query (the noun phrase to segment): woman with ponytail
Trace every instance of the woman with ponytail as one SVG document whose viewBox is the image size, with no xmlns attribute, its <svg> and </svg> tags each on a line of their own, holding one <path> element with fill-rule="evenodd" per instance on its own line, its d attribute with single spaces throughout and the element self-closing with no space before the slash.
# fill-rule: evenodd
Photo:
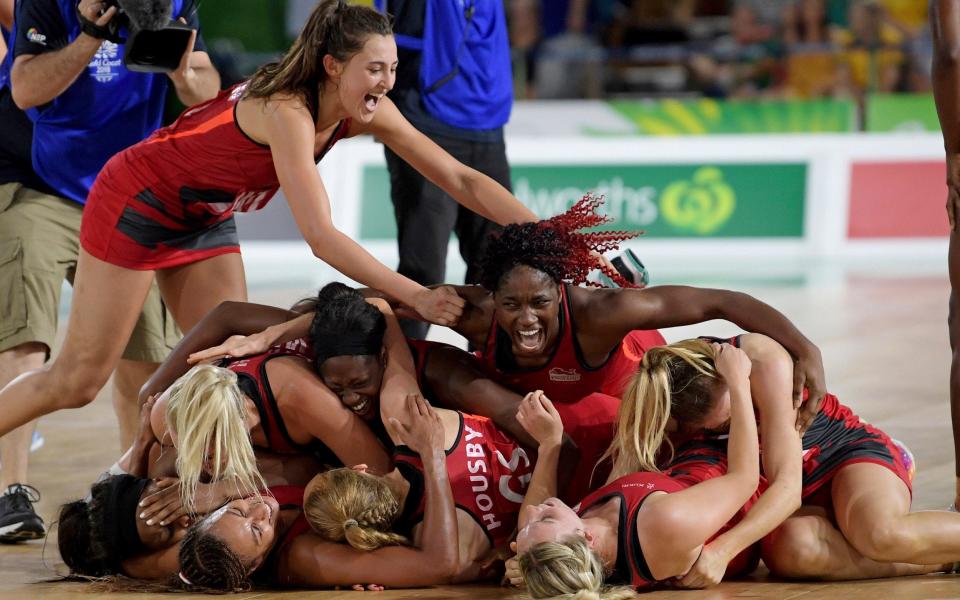
<svg viewBox="0 0 960 600">
<path fill-rule="evenodd" d="M 960 514 L 941 511 L 910 513 L 912 474 L 909 453 L 880 430 L 864 422 L 830 393 L 826 395 L 821 412 L 801 437 L 794 426 L 797 411 L 790 398 L 793 377 L 791 357 L 777 342 L 761 334 L 744 334 L 730 341 L 748 355 L 753 366 L 750 376 L 754 410 L 763 442 L 764 491 L 737 524 L 709 543 L 679 583 L 690 588 L 718 584 L 733 557 L 762 540 L 763 560 L 774 574 L 785 577 L 832 579 L 874 578 L 927 573 L 951 568 L 960 557 Z M 727 431 L 731 412 L 732 390 L 720 371 L 713 345 L 704 340 L 689 340 L 650 350 L 624 395 L 615 439 L 608 454 L 613 463 L 613 477 L 639 470 L 652 470 L 670 462 L 674 444 L 698 435 L 713 438 Z"/>
<path fill-rule="evenodd" d="M 735 519 L 756 493 L 759 475 L 757 428 L 752 408 L 749 376 L 752 364 L 743 352 L 729 345 L 717 346 L 711 352 L 717 356 L 716 369 L 728 387 L 730 414 L 729 463 L 722 452 L 707 452 L 702 448 L 681 451 L 669 469 L 634 472 L 617 478 L 586 497 L 575 511 L 551 495 L 555 492 L 557 459 L 539 459 L 524 504 L 516 546 L 519 565 L 507 570 L 510 577 L 521 577 L 533 598 L 625 598 L 633 595 L 629 588 L 607 588 L 605 582 L 612 581 L 638 589 L 651 587 L 685 574 L 697 560 L 705 545 Z M 746 555 L 738 565 L 731 565 L 730 574 L 752 568 Z"/>
<path fill-rule="evenodd" d="M 233 212 L 261 209 L 282 188 L 302 235 L 316 256 L 346 275 L 399 300 L 433 323 L 450 325 L 461 316 L 464 301 L 448 288 L 430 290 L 392 271 L 333 225 L 329 198 L 315 165 L 339 139 L 371 133 L 468 209 L 501 224 L 532 221 L 536 217 L 499 184 L 454 159 L 405 120 L 386 95 L 394 84 L 398 50 L 387 17 L 369 7 L 352 5 L 343 0 L 321 0 L 292 46 L 280 60 L 261 67 L 250 80 L 224 91 L 210 101 L 188 108 L 175 123 L 113 157 L 99 174 L 85 206 L 73 308 L 62 352 L 50 365 L 17 379 L 0 392 L 0 436 L 55 409 L 83 407 L 92 401 L 115 366 L 155 276 L 167 306 L 184 332 L 190 330 L 207 312 L 224 300 L 246 300 L 245 280 Z"/>
</svg>

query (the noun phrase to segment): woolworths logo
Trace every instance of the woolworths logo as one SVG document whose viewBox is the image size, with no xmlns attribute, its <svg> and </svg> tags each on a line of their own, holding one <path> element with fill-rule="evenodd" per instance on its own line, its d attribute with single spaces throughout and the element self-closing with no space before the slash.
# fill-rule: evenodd
<svg viewBox="0 0 960 600">
<path fill-rule="evenodd" d="M 690 181 L 680 181 L 672 183 L 666 187 L 660 200 L 660 206 L 665 220 L 678 229 L 688 229 L 704 236 L 715 231 L 729 220 L 735 210 L 736 198 L 733 188 L 724 182 L 722 173 L 718 168 L 706 167 L 698 170 Z"/>
<path fill-rule="evenodd" d="M 575 186 L 553 188 L 535 187 L 527 177 L 520 176 L 516 181 L 514 191 L 518 199 L 541 217 L 547 217 L 564 212 L 587 192 L 605 195 L 604 209 L 618 227 L 641 228 L 655 223 L 658 217 L 674 228 L 705 236 L 715 231 L 730 219 L 736 206 L 736 196 L 732 187 L 725 182 L 721 170 L 714 167 L 704 167 L 696 171 L 691 180 L 682 180 L 669 183 L 660 194 L 654 186 L 631 187 L 619 177 L 599 181 L 596 186 L 588 188 Z"/>
</svg>

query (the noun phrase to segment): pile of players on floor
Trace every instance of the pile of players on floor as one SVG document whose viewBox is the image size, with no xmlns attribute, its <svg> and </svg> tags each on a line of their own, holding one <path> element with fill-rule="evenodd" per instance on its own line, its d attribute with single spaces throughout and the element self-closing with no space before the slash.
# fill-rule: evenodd
<svg viewBox="0 0 960 600">
<path fill-rule="evenodd" d="M 467 304 L 455 328 L 475 351 L 404 338 L 397 319 L 418 316 L 374 292 L 334 283 L 290 309 L 225 302 L 192 329 L 144 388 L 140 430 L 134 445 L 93 484 L 86 498 L 63 505 L 58 518 L 58 549 L 72 576 L 95 579 L 111 589 L 177 589 L 218 592 L 277 587 L 381 589 L 485 581 L 523 587 L 532 597 L 623 598 L 656 586 L 704 587 L 753 572 L 761 556 L 774 577 L 856 579 L 951 571 L 960 559 L 960 515 L 946 511 L 910 513 L 913 461 L 907 449 L 827 394 L 820 351 L 782 313 L 744 293 L 682 286 L 636 287 L 603 260 L 601 271 L 619 287 L 581 286 L 604 253 L 634 234 L 598 230 L 597 199 L 586 198 L 564 214 L 543 222 L 508 226 L 491 241 L 483 259 L 481 285 L 451 287 Z M 667 345 L 657 329 L 719 318 L 750 332 L 731 339 L 696 338 Z"/>
</svg>

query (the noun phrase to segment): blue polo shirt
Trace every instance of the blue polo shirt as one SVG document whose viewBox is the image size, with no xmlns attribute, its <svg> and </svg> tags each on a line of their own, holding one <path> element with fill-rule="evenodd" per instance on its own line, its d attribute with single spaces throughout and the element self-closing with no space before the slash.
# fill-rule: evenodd
<svg viewBox="0 0 960 600">
<path fill-rule="evenodd" d="M 32 160 L 34 172 L 60 195 L 83 204 L 99 171 L 114 154 L 144 139 L 161 125 L 169 82 L 166 74 L 131 72 L 123 64 L 123 45 L 104 40 L 98 51 L 73 84 L 51 102 L 28 113 L 34 121 Z M 62 49 L 81 34 L 75 0 L 17 0 L 13 55 L 37 55 Z M 194 12 L 184 16 L 192 28 L 200 27 Z M 175 15 L 184 9 L 184 0 L 173 0 Z M 206 50 L 198 34 L 195 50 Z"/>
</svg>

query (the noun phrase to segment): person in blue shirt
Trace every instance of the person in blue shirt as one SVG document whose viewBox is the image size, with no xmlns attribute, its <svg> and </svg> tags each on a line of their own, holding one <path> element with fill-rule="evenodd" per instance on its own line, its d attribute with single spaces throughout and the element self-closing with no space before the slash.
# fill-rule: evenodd
<svg viewBox="0 0 960 600">
<path fill-rule="evenodd" d="M 512 188 L 502 129 L 511 114 L 513 95 L 509 42 L 503 2 L 464 0 L 441 2 L 422 0 L 374 0 L 377 8 L 393 16 L 399 59 L 396 82 L 389 96 L 412 124 L 459 161 L 491 177 L 507 189 Z M 479 282 L 478 262 L 490 233 L 499 229 L 495 224 L 460 205 L 386 146 L 385 153 L 391 184 L 391 196 L 397 223 L 400 261 L 397 272 L 425 286 L 444 282 L 447 250 L 451 232 L 456 232 L 461 256 L 467 265 L 466 284 Z M 427 334 L 428 323 L 403 321 L 403 330 L 410 337 L 423 339 Z"/>
<path fill-rule="evenodd" d="M 86 193 L 101 168 L 113 154 L 137 142 L 159 127 L 170 82 L 181 100 L 189 105 L 215 96 L 220 82 L 199 37 L 185 54 L 179 69 L 169 75 L 133 73 L 123 65 L 123 46 L 82 33 L 76 11 L 103 26 L 113 18 L 117 9 L 91 0 L 18 0 L 14 16 L 14 0 L 0 0 L 0 18 L 8 51 L 0 67 L 0 217 L 0 286 L 4 291 L 0 307 L 0 387 L 27 371 L 42 367 L 50 355 L 56 333 L 60 290 L 64 279 L 72 283 L 79 251 L 79 230 Z M 113 399 L 120 423 L 122 445 L 128 447 L 136 430 L 139 388 L 175 344 L 180 334 L 154 287 L 114 377 Z M 44 525 L 31 506 L 39 495 L 27 482 L 27 459 L 33 427 L 33 422 L 0 437 L 0 543 L 44 537 Z M 199 25 L 180 0 L 174 2 L 175 15 L 183 12 L 193 30 Z"/>
</svg>

